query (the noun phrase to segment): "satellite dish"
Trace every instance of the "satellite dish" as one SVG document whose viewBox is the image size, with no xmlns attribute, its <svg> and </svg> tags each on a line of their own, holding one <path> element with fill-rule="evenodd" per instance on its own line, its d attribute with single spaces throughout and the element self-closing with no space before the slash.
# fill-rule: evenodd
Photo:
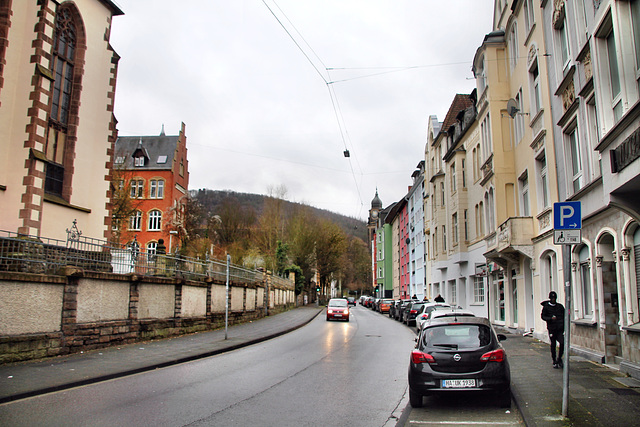
<svg viewBox="0 0 640 427">
<path fill-rule="evenodd" d="M 508 100 L 507 105 L 507 112 L 509 116 L 513 119 L 520 110 L 517 103 L 514 98 L 512 98 Z"/>
</svg>

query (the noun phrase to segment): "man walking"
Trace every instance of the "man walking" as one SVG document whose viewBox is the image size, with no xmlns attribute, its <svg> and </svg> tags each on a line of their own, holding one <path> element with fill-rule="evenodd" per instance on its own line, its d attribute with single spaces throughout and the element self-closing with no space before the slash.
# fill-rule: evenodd
<svg viewBox="0 0 640 427">
<path fill-rule="evenodd" d="M 549 293 L 549 300 L 544 301 L 540 304 L 543 306 L 541 317 L 546 322 L 550 340 L 550 349 L 553 362 L 553 367 L 557 369 L 563 367 L 563 363 L 562 359 L 564 351 L 564 320 L 565 310 L 563 305 L 557 302 L 557 294 L 554 290 Z M 556 356 L 556 343 L 559 343 L 559 349 L 557 357 Z"/>
</svg>

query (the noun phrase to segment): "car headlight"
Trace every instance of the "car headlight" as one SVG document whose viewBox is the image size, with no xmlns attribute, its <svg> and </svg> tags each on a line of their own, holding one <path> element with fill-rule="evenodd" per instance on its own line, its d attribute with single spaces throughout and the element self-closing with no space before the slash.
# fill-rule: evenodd
<svg viewBox="0 0 640 427">
<path fill-rule="evenodd" d="M 333 314 L 333 310 L 332 309 L 328 309 L 328 311 L 327 312 L 331 314 L 332 312 Z"/>
</svg>

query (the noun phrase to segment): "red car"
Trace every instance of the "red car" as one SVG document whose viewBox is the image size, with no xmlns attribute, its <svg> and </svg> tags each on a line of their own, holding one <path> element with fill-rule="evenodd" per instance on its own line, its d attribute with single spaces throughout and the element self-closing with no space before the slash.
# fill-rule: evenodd
<svg viewBox="0 0 640 427">
<path fill-rule="evenodd" d="M 347 299 L 339 298 L 331 298 L 327 306 L 326 319 L 327 321 L 332 320 L 344 320 L 349 321 L 349 312 L 348 303 Z"/>
</svg>

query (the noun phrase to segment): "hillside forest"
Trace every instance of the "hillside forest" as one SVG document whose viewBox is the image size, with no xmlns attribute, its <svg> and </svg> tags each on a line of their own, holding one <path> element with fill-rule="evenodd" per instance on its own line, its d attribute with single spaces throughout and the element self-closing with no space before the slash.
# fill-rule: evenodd
<svg viewBox="0 0 640 427">
<path fill-rule="evenodd" d="M 181 250 L 185 255 L 226 259 L 226 255 L 230 253 L 232 262 L 250 269 L 263 268 L 280 275 L 296 272 L 296 294 L 304 292 L 314 295 L 318 286 L 322 295 L 327 295 L 332 281 L 340 285 L 343 295 L 360 293 L 371 290 L 371 257 L 365 240 L 367 235 L 366 224 L 359 220 L 305 205 L 284 200 L 286 188 L 269 189 L 269 196 L 203 189 L 191 190 L 180 232 L 182 246 Z"/>
</svg>

